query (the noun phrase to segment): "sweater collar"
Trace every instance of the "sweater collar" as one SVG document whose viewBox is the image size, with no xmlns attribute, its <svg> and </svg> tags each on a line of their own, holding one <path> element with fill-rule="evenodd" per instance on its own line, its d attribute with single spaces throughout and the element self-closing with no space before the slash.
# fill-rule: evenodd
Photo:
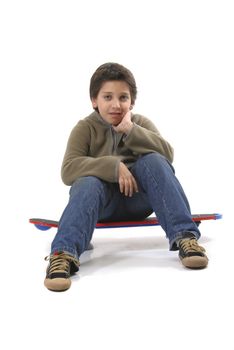
<svg viewBox="0 0 234 350">
<path fill-rule="evenodd" d="M 93 115 L 95 119 L 99 121 L 102 125 L 108 128 L 112 129 L 112 125 L 108 123 L 103 119 L 99 113 L 95 111 L 94 113 L 93 111 Z"/>
</svg>

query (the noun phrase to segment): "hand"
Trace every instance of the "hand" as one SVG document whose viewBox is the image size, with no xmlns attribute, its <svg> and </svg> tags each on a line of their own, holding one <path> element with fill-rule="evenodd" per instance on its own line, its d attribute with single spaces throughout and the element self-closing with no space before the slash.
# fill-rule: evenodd
<svg viewBox="0 0 234 350">
<path fill-rule="evenodd" d="M 131 120 L 131 113 L 129 110 L 124 116 L 122 120 L 117 126 L 113 126 L 113 129 L 118 133 L 125 133 L 125 134 L 129 133 L 131 129 L 133 126 L 133 122 Z"/>
<path fill-rule="evenodd" d="M 135 179 L 132 174 L 127 167 L 123 162 L 120 162 L 119 167 L 119 184 L 120 192 L 124 194 L 126 196 L 132 197 L 132 196 L 134 192 L 138 192 L 138 187 Z"/>
</svg>

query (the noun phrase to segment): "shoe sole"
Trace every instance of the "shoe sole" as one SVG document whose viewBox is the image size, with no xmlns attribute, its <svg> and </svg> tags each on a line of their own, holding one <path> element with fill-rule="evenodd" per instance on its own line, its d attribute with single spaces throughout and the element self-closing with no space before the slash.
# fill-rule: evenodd
<svg viewBox="0 0 234 350">
<path fill-rule="evenodd" d="M 182 258 L 180 256 L 180 259 L 183 265 L 188 268 L 193 269 L 202 269 L 206 267 L 207 267 L 208 263 L 208 259 L 207 257 L 193 256 L 194 257 Z"/>
<path fill-rule="evenodd" d="M 50 279 L 46 278 L 48 279 L 45 279 L 44 284 L 46 288 L 52 291 L 60 292 L 61 291 L 65 291 L 69 289 L 71 285 L 71 283 L 70 279 L 58 278 Z"/>
</svg>

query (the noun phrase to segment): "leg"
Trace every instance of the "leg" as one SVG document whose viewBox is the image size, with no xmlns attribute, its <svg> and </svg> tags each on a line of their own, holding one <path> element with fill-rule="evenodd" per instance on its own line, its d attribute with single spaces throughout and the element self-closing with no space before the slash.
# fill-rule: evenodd
<svg viewBox="0 0 234 350">
<path fill-rule="evenodd" d="M 164 157 L 157 153 L 152 153 L 142 157 L 137 160 L 132 169 L 133 173 L 143 190 L 147 195 L 149 202 L 153 209 L 161 225 L 165 232 L 170 244 L 170 250 L 178 250 L 176 241 L 189 234 L 197 239 L 200 237 L 200 232 L 196 224 L 192 220 L 188 201 L 182 188 L 174 173 L 174 170 L 172 166 Z"/>
<path fill-rule="evenodd" d="M 83 251 L 87 249 L 91 240 L 94 229 L 101 212 L 105 207 L 106 215 L 110 215 L 111 212 L 115 210 L 116 194 L 112 185 L 91 176 L 78 179 L 73 185 L 70 191 L 70 197 L 69 202 L 60 220 L 58 231 L 52 243 L 51 255 L 45 259 L 49 261 L 46 276 L 44 283 L 49 290 L 56 291 L 63 291 L 69 288 L 71 284 L 70 276 L 79 269 L 79 257 Z"/>
<path fill-rule="evenodd" d="M 73 185 L 70 190 L 70 198 L 68 204 L 63 213 L 60 220 L 58 231 L 52 243 L 52 249 L 51 247 L 52 254 L 57 251 L 65 251 L 78 259 L 81 254 L 87 249 L 92 237 L 93 232 L 101 212 L 102 212 L 104 207 L 110 205 L 111 199 L 113 197 L 112 188 L 105 182 L 95 177 L 89 176 L 78 179 Z M 108 210 L 114 210 L 114 200 L 113 202 L 113 209 L 111 208 Z"/>
</svg>

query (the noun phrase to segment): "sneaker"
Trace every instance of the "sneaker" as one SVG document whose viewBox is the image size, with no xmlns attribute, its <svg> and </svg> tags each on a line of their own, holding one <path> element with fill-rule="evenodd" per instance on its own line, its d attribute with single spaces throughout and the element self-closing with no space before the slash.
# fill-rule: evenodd
<svg viewBox="0 0 234 350">
<path fill-rule="evenodd" d="M 70 288 L 71 283 L 70 276 L 79 270 L 79 261 L 74 257 L 63 252 L 58 252 L 46 257 L 45 260 L 49 260 L 49 264 L 47 268 L 45 281 L 44 282 L 45 287 L 52 291 L 64 291 Z"/>
<path fill-rule="evenodd" d="M 183 265 L 188 268 L 194 269 L 198 269 L 205 268 L 208 264 L 208 259 L 206 255 L 205 254 L 205 250 L 203 247 L 199 246 L 196 239 L 194 238 L 187 239 L 189 238 L 185 239 L 181 239 L 178 246 L 179 248 L 179 258 L 180 258 Z"/>
</svg>

